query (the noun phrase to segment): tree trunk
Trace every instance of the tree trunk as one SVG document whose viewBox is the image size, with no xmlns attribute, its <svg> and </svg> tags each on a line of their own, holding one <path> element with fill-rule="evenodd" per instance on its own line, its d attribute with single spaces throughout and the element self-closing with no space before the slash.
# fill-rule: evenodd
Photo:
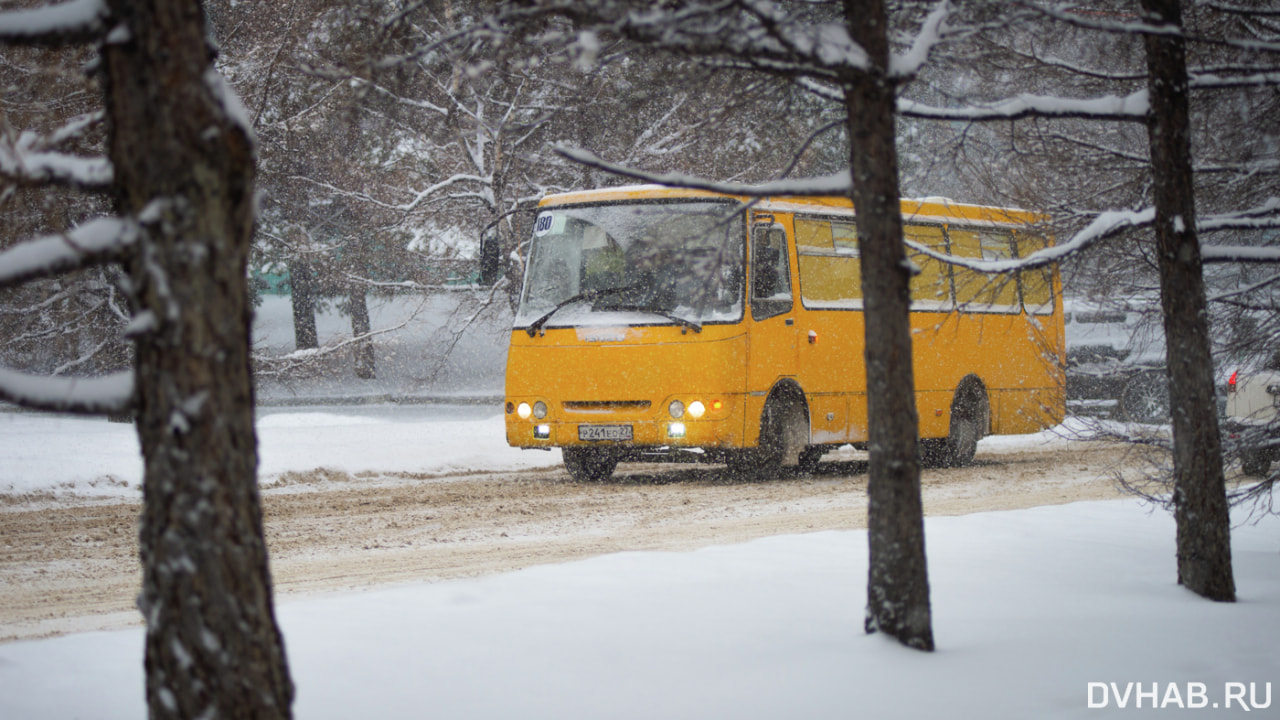
<svg viewBox="0 0 1280 720">
<path fill-rule="evenodd" d="M 256 444 L 249 353 L 250 307 L 245 268 L 253 223 L 255 162 L 252 139 L 219 75 L 214 72 L 198 0 L 109 0 L 116 31 L 103 47 L 110 157 L 115 169 L 115 190 L 120 212 L 140 217 L 147 229 L 129 266 L 136 317 L 151 320 L 151 330 L 137 338 L 137 426 L 145 463 L 140 541 L 143 576 L 139 605 L 147 624 L 145 661 L 148 708 L 152 718 L 230 717 L 289 718 L 293 691 L 275 618 L 256 480 Z"/>
<path fill-rule="evenodd" d="M 318 334 L 316 322 L 316 313 L 314 283 L 310 262 L 296 258 L 289 262 L 290 292 L 296 350 L 311 349 L 318 348 Z"/>
<path fill-rule="evenodd" d="M 371 331 L 371 325 L 366 295 L 363 289 L 353 289 L 349 295 L 349 307 L 352 324 L 353 337 L 368 335 Z M 354 371 L 357 377 L 363 379 L 373 379 L 375 375 L 375 368 L 374 347 L 371 339 L 366 339 L 355 342 L 353 351 Z"/>
<path fill-rule="evenodd" d="M 1170 385 L 1174 456 L 1174 494 L 1179 582 L 1195 592 L 1213 600 L 1234 601 L 1235 595 L 1231 558 L 1229 510 L 1226 496 L 1200 253 L 1197 235 L 1190 144 L 1189 102 L 1184 43 L 1180 35 L 1148 34 L 1145 39 L 1149 73 L 1150 112 L 1148 123 L 1154 181 L 1158 259 L 1168 357 L 1167 370 Z M 1141 0 L 1148 21 L 1181 27 L 1181 8 L 1179 0 Z"/>
<path fill-rule="evenodd" d="M 866 632 L 886 631 L 906 645 L 925 650 L 934 649 L 925 551 L 918 448 L 918 419 L 915 405 L 909 308 L 909 271 L 904 252 L 895 137 L 895 85 L 885 74 L 888 63 L 887 20 L 883 3 L 878 0 L 846 0 L 845 7 L 851 35 L 870 55 L 874 69 L 846 78 L 846 95 L 855 205 L 861 257 L 866 329 L 865 352 L 869 427 L 868 536 L 870 559 Z"/>
</svg>

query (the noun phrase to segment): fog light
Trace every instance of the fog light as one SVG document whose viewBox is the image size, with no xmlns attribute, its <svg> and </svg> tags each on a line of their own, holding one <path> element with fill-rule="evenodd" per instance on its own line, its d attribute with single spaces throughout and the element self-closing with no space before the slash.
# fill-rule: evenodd
<svg viewBox="0 0 1280 720">
<path fill-rule="evenodd" d="M 681 438 L 685 437 L 685 424 L 681 422 L 673 422 L 668 425 L 668 437 L 675 438 Z"/>
<path fill-rule="evenodd" d="M 528 403 L 521 402 L 518 407 L 516 412 L 521 419 L 528 419 L 532 414 L 532 409 Z"/>
<path fill-rule="evenodd" d="M 683 416 L 685 409 L 684 404 L 679 400 L 673 400 L 669 405 L 669 413 L 671 417 L 677 419 Z"/>
<path fill-rule="evenodd" d="M 551 429 L 549 424 L 540 424 L 535 427 L 534 436 L 537 439 L 549 439 Z"/>
<path fill-rule="evenodd" d="M 705 412 L 705 407 L 701 401 L 694 400 L 688 407 L 688 412 L 691 417 L 695 419 L 702 417 Z"/>
<path fill-rule="evenodd" d="M 547 406 L 541 401 L 537 401 L 533 406 L 533 416 L 541 420 L 547 416 Z"/>
</svg>

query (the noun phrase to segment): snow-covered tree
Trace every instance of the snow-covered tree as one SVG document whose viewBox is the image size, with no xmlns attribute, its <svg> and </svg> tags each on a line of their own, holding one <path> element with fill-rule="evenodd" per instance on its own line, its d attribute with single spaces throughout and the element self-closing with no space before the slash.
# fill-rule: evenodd
<svg viewBox="0 0 1280 720">
<path fill-rule="evenodd" d="M 126 332 L 136 343 L 135 370 L 95 379 L 40 377 L 0 370 L 0 398 L 39 408 L 90 413 L 134 409 L 144 462 L 144 505 L 139 533 L 143 578 L 139 606 L 146 623 L 147 703 L 151 717 L 290 717 L 293 692 L 274 612 L 257 487 L 253 397 L 249 363 L 249 300 L 245 267 L 254 219 L 255 144 L 244 109 L 214 67 L 198 0 L 72 0 L 46 7 L 0 13 L 0 43 L 47 46 L 86 42 L 98 45 L 107 135 L 107 157 L 89 160 L 55 156 L 64 171 L 87 179 L 94 170 L 108 172 L 116 212 L 15 246 L 0 254 L 0 286 L 112 261 L 122 263 L 133 315 Z"/>
<path fill-rule="evenodd" d="M 817 111 L 809 93 L 775 79 L 724 67 L 697 66 L 618 38 L 568 47 L 537 34 L 528 43 L 488 44 L 482 21 L 490 4 L 452 1 L 403 4 L 378 0 L 345 3 L 321 0 L 294 3 L 289 19 L 280 17 L 273 2 L 212 3 L 214 33 L 224 51 L 220 64 L 248 103 L 262 147 L 263 210 L 253 259 L 256 267 L 289 274 L 298 349 L 319 347 L 314 327 L 315 307 L 328 305 L 360 317 L 358 288 L 371 293 L 435 293 L 474 278 L 480 241 L 497 241 L 507 278 L 518 278 L 535 202 L 548 191 L 620 182 L 616 177 L 570 162 L 552 150 L 565 141 L 652 170 L 677 170 L 738 179 L 767 179 L 791 161 L 790 150 L 812 132 Z M 520 285 L 508 279 L 496 293 L 487 288 L 471 293 L 459 307 L 472 321 L 507 311 Z M 353 342 L 343 341 L 318 350 L 256 359 L 263 373 L 297 372 Z M 440 343 L 447 347 L 473 324 L 459 322 Z"/>
<path fill-rule="evenodd" d="M 1226 497 L 1203 275 L 1197 229 L 1191 153 L 1189 91 L 1180 0 L 1142 0 L 1143 19 L 1160 30 L 1145 34 L 1150 104 L 1148 119 L 1154 184 L 1156 245 L 1166 339 L 1173 429 L 1174 491 L 1179 582 L 1195 592 L 1215 600 L 1234 601 L 1235 592 L 1230 549 L 1230 519 Z"/>
<path fill-rule="evenodd" d="M 945 105 L 906 99 L 899 103 L 905 114 L 924 119 L 969 123 L 993 121 L 1025 125 L 1007 134 L 1001 160 L 1009 167 L 986 174 L 993 186 L 1030 188 L 1078 213 L 1081 222 L 1113 212 L 1116 206 L 1152 205 L 1133 216 L 1135 227 L 1155 226 L 1156 234 L 1129 232 L 1093 257 L 1095 261 L 1122 249 L 1128 272 L 1109 274 L 1109 289 L 1125 295 L 1159 292 L 1169 357 L 1167 367 L 1173 422 L 1171 497 L 1179 528 L 1179 577 L 1187 586 L 1213 599 L 1234 597 L 1219 433 L 1217 428 L 1211 339 L 1202 262 L 1275 262 L 1278 254 L 1256 248 L 1274 237 L 1275 207 L 1267 198 L 1274 193 L 1275 136 L 1270 119 L 1248 124 L 1248 140 L 1237 129 L 1258 104 L 1223 95 L 1274 87 L 1277 78 L 1265 56 L 1278 50 L 1265 22 L 1243 8 L 1217 3 L 1200 4 L 1193 23 L 1184 23 L 1179 3 L 1143 3 L 1140 7 L 1121 2 L 1085 6 L 1027 3 L 995 11 L 981 3 L 964 5 L 974 11 L 973 45 L 983 45 L 989 81 L 949 96 Z M 1199 234 L 1234 232 L 1236 245 L 1201 245 Z M 1238 299 L 1269 283 L 1234 288 L 1218 295 Z M 1217 211 L 1212 216 L 1198 215 L 1195 207 L 1202 197 Z M 1193 138 L 1211 157 L 1192 163 Z M 1025 171 L 1024 166 L 1036 160 L 1046 160 L 1053 170 Z M 1018 24 L 1046 28 L 1037 33 L 1010 31 Z M 1133 128 L 1147 130 L 1147 147 L 1141 147 Z M 1026 177 L 1049 179 L 1045 189 L 1024 181 Z M 1223 14 L 1249 16 L 1246 22 L 1223 21 Z M 1215 97 L 1196 113 L 1197 97 Z M 1190 50 L 1196 62 L 1189 68 L 1185 57 Z"/>
</svg>

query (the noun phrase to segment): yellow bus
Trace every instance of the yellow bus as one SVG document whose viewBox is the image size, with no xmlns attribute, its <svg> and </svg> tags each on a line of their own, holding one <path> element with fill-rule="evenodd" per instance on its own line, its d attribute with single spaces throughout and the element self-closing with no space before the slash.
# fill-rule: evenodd
<svg viewBox="0 0 1280 720">
<path fill-rule="evenodd" d="M 510 343 L 505 382 L 506 435 L 510 445 L 525 448 L 561 448 L 566 466 L 576 480 L 609 478 L 619 461 L 674 459 L 728 463 L 732 469 L 771 472 L 783 464 L 813 471 L 824 452 L 848 444 L 866 444 L 868 428 L 860 261 L 854 207 L 846 197 L 747 198 L 655 186 L 633 186 L 550 195 L 540 202 Z M 951 465 L 969 464 L 982 435 L 1033 432 L 1061 422 L 1065 413 L 1063 317 L 1059 273 L 1045 268 L 989 277 L 914 251 L 915 274 L 911 284 L 915 392 L 924 459 Z M 902 201 L 906 237 L 937 252 L 965 258 L 1017 258 L 1050 242 L 1035 226 L 1045 218 L 1027 211 L 960 204 L 939 198 Z"/>
</svg>

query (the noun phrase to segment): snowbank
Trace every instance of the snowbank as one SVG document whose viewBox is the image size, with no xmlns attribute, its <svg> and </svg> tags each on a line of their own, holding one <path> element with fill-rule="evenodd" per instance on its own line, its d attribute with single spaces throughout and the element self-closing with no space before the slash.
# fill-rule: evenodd
<svg viewBox="0 0 1280 720">
<path fill-rule="evenodd" d="M 1059 718 L 1111 716 L 1141 708 L 1197 707 L 1196 717 L 1235 717 L 1275 702 L 1280 672 L 1280 562 L 1277 517 L 1235 529 L 1232 539 L 1240 603 L 1219 605 L 1198 598 L 1174 584 L 1174 529 L 1170 518 L 1127 499 L 926 520 L 937 653 L 922 654 L 861 631 L 866 569 L 866 532 L 830 532 L 785 536 L 685 553 L 624 553 L 475 580 L 409 585 L 365 593 L 281 601 L 278 608 L 297 691 L 296 718 L 625 719 L 930 718 Z M 143 717 L 142 629 L 84 634 L 0 646 L 0 718 Z"/>
</svg>

